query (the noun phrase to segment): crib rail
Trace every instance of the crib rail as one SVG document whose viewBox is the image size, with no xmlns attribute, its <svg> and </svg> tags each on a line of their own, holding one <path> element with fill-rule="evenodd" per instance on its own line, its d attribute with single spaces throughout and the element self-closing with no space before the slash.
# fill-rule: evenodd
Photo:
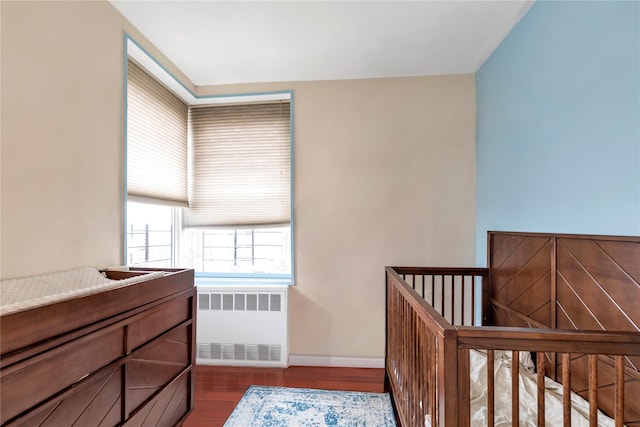
<svg viewBox="0 0 640 427">
<path fill-rule="evenodd" d="M 452 325 L 464 325 L 469 326 L 486 324 L 488 314 L 489 294 L 487 285 L 489 270 L 485 268 L 458 268 L 452 267 L 448 268 L 418 267 L 394 267 L 393 270 L 432 307 Z M 477 302 L 480 297 L 482 302 L 479 308 Z"/>
<path fill-rule="evenodd" d="M 455 413 L 454 408 L 456 389 L 454 385 L 444 379 L 455 376 L 456 362 L 444 358 L 445 348 L 453 343 L 449 337 L 455 330 L 452 326 L 392 269 L 387 268 L 387 315 L 386 364 L 385 387 L 394 398 L 394 406 L 401 426 L 412 427 L 424 427 L 425 421 L 431 425 L 441 425 L 440 415 L 450 415 L 447 425 L 455 425 Z M 450 405 L 449 411 L 441 407 Z M 443 417 L 442 426 L 446 422 Z"/>
<path fill-rule="evenodd" d="M 481 350 L 487 353 L 487 416 L 489 427 L 495 424 L 495 391 L 493 369 L 496 350 L 512 350 L 512 361 L 518 361 L 521 353 L 532 352 L 537 355 L 537 426 L 545 426 L 545 376 L 552 364 L 556 380 L 562 384 L 563 408 L 563 426 L 571 426 L 571 390 L 578 391 L 589 403 L 589 426 L 596 426 L 599 397 L 602 393 L 614 394 L 612 407 L 599 408 L 616 421 L 615 426 L 640 426 L 640 420 L 634 420 L 640 410 L 635 386 L 640 378 L 637 362 L 640 351 L 640 334 L 633 332 L 586 332 L 525 328 L 452 326 L 448 318 L 464 323 L 479 316 L 460 315 L 469 302 L 474 303 L 479 295 L 484 296 L 481 281 L 487 277 L 485 269 L 387 268 L 387 311 L 386 386 L 391 392 L 401 426 L 470 426 L 470 350 Z M 512 426 L 519 426 L 520 363 L 511 363 Z M 467 298 L 459 289 L 467 289 Z"/>
</svg>

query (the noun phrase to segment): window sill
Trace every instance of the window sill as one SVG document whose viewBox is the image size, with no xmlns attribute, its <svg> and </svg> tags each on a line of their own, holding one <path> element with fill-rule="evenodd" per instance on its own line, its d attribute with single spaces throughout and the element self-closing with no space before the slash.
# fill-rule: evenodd
<svg viewBox="0 0 640 427">
<path fill-rule="evenodd" d="M 293 279 L 275 278 L 234 278 L 212 277 L 195 277 L 195 285 L 199 287 L 216 286 L 253 286 L 257 287 L 272 286 L 293 286 Z"/>
</svg>

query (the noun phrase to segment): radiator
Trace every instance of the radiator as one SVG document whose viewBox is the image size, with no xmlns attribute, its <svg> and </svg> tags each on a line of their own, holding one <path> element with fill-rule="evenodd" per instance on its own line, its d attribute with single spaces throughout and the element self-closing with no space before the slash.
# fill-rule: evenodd
<svg viewBox="0 0 640 427">
<path fill-rule="evenodd" d="M 196 337 L 197 348 L 196 363 L 208 365 L 265 366 L 287 367 L 288 363 L 288 339 L 287 326 L 288 286 L 274 285 L 261 287 L 249 286 L 207 286 L 198 286 L 198 303 Z"/>
</svg>

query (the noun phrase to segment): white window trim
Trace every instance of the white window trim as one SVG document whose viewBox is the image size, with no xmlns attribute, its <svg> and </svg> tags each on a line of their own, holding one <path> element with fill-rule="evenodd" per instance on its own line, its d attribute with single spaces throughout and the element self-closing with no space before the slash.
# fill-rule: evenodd
<svg viewBox="0 0 640 427">
<path fill-rule="evenodd" d="M 151 74 L 174 92 L 189 105 L 204 105 L 289 100 L 291 104 L 291 136 L 293 140 L 293 91 L 289 90 L 255 93 L 215 95 L 196 95 L 181 82 L 128 34 L 124 33 L 124 51 L 125 60 L 124 64 L 125 88 L 125 124 L 126 122 L 126 90 L 127 85 L 126 78 L 129 58 L 133 58 Z M 293 143 L 291 143 L 291 205 L 290 222 L 291 274 L 284 278 L 274 277 L 273 279 L 260 275 L 246 274 L 252 277 L 211 277 L 211 275 L 199 276 L 196 272 L 196 285 L 201 284 L 250 284 L 254 285 L 271 284 L 293 285 L 295 274 L 294 259 L 295 261 L 294 242 L 293 181 L 294 174 L 293 159 Z M 175 232 L 173 234 L 173 261 L 180 259 L 181 221 L 179 209 L 173 208 L 173 224 Z M 126 152 L 125 146 L 124 219 L 124 247 L 123 254 L 125 266 L 127 263 L 127 211 Z"/>
<path fill-rule="evenodd" d="M 199 96 L 194 94 L 164 67 L 160 64 L 145 50 L 127 34 L 125 34 L 127 56 L 134 59 L 150 73 L 169 88 L 189 105 L 201 105 L 260 102 L 292 99 L 292 91 L 279 91 L 258 93 L 242 94 L 214 95 L 209 95 Z"/>
</svg>

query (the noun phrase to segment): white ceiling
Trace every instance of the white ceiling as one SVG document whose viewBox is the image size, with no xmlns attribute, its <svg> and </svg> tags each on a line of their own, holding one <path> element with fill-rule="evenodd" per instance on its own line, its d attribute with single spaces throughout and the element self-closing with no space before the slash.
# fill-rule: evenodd
<svg viewBox="0 0 640 427">
<path fill-rule="evenodd" d="M 197 86 L 238 83 L 323 80 L 475 73 L 478 69 L 532 5 L 532 0 L 471 1 L 262 1 L 110 1 L 114 6 Z"/>
</svg>

